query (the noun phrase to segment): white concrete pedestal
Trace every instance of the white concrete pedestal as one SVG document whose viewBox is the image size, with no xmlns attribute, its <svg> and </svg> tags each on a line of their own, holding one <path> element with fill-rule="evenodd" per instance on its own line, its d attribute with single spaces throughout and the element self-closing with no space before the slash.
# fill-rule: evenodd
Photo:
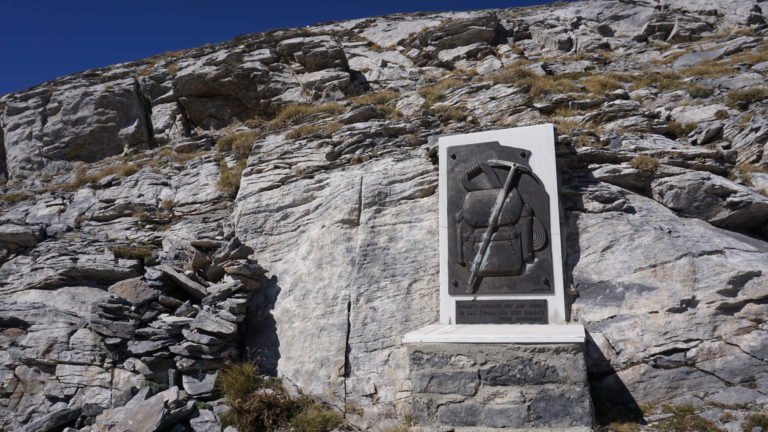
<svg viewBox="0 0 768 432">
<path fill-rule="evenodd" d="M 403 343 L 509 343 L 534 344 L 585 343 L 585 331 L 583 325 L 573 324 L 533 325 L 479 324 L 451 325 L 433 324 L 406 334 L 403 338 Z"/>
</svg>

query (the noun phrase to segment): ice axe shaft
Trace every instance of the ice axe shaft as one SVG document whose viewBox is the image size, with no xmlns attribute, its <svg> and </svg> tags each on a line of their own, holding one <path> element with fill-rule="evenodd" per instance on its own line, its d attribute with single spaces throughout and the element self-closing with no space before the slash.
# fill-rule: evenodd
<svg viewBox="0 0 768 432">
<path fill-rule="evenodd" d="M 491 238 L 497 227 L 502 208 L 509 192 L 512 184 L 513 179 L 519 166 L 512 162 L 497 160 L 488 161 L 493 164 L 509 166 L 510 170 L 505 180 L 505 182 L 497 197 L 496 201 L 492 209 L 487 228 L 483 235 L 480 248 L 474 259 L 470 268 L 469 285 L 473 294 L 477 291 L 476 285 L 477 277 L 479 271 L 490 244 Z"/>
</svg>

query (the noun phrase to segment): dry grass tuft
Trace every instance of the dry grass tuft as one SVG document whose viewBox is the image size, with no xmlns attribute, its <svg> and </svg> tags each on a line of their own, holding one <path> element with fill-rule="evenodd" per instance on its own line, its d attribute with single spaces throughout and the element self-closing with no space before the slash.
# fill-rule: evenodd
<svg viewBox="0 0 768 432">
<path fill-rule="evenodd" d="M 234 166 L 230 167 L 223 160 L 220 164 L 220 175 L 217 184 L 217 190 L 221 191 L 231 198 L 235 198 L 239 190 L 242 174 L 246 165 L 246 159 L 241 159 L 236 162 Z"/>
<path fill-rule="evenodd" d="M 152 249 L 146 246 L 124 245 L 117 245 L 108 249 L 117 257 L 123 259 L 142 260 L 142 261 L 152 256 Z"/>
<path fill-rule="evenodd" d="M 422 87 L 417 91 L 426 99 L 425 106 L 430 107 L 442 99 L 448 90 L 455 88 L 464 84 L 464 81 L 454 78 L 446 78 L 431 86 Z"/>
<path fill-rule="evenodd" d="M 629 161 L 629 165 L 634 168 L 647 173 L 652 174 L 656 172 L 660 166 L 659 160 L 653 157 L 648 156 L 644 155 L 640 155 L 635 157 Z"/>
<path fill-rule="evenodd" d="M 230 408 L 222 417 L 223 424 L 234 426 L 241 432 L 256 432 L 286 430 L 301 432 L 329 432 L 342 424 L 343 420 L 340 414 L 333 410 L 320 405 L 305 396 L 291 397 L 284 389 L 279 379 L 261 377 L 257 367 L 251 363 L 246 362 L 232 364 L 221 370 L 217 378 L 216 388 L 225 398 Z"/>
<path fill-rule="evenodd" d="M 641 432 L 640 424 L 632 422 L 612 422 L 599 429 L 605 432 Z"/>
<path fill-rule="evenodd" d="M 667 124 L 668 132 L 667 130 L 667 135 L 674 139 L 678 139 L 687 137 L 689 133 L 693 131 L 696 127 L 696 124 L 690 123 L 682 124 L 676 121 L 672 121 Z"/>
<path fill-rule="evenodd" d="M 13 204 L 30 198 L 33 196 L 23 193 L 10 192 L 3 195 L 0 198 L 1 201 L 7 204 Z"/>
<path fill-rule="evenodd" d="M 321 133 L 326 136 L 331 135 L 341 129 L 343 125 L 338 122 L 330 122 L 322 125 L 312 124 L 303 124 L 293 129 L 286 134 L 286 139 L 297 139 L 305 137 L 312 134 Z"/>
<path fill-rule="evenodd" d="M 445 121 L 466 121 L 470 117 L 471 113 L 463 105 L 455 106 L 440 105 L 431 108 L 431 110 L 436 116 Z"/>
<path fill-rule="evenodd" d="M 114 175 L 118 177 L 126 177 L 134 174 L 140 170 L 138 165 L 131 163 L 124 163 L 122 164 L 109 166 L 95 173 L 89 173 L 86 166 L 79 167 L 76 173 L 75 178 L 69 183 L 62 186 L 62 189 L 69 191 L 74 191 L 88 184 L 96 183 L 108 175 Z"/>
<path fill-rule="evenodd" d="M 696 412 L 695 408 L 691 405 L 681 405 L 679 406 L 664 406 L 664 411 L 673 416 L 662 419 L 655 425 L 655 429 L 661 432 L 675 432 L 686 431 L 709 432 L 725 432 L 713 422 L 699 416 Z"/>
<path fill-rule="evenodd" d="M 289 105 L 278 112 L 274 119 L 267 123 L 267 130 L 276 130 L 297 125 L 303 122 L 310 116 L 318 114 L 338 114 L 342 113 L 346 110 L 342 105 L 333 103 L 318 105 L 305 104 Z"/>
<path fill-rule="evenodd" d="M 745 111 L 751 105 L 761 101 L 768 97 L 768 94 L 764 88 L 748 88 L 750 89 L 738 90 L 732 90 L 726 95 L 725 102 L 727 106 Z"/>
<path fill-rule="evenodd" d="M 350 100 L 356 104 L 366 104 L 368 103 L 376 105 L 385 104 L 398 98 L 399 94 L 394 91 L 380 91 L 380 92 L 364 94 L 362 95 L 350 98 Z"/>
<path fill-rule="evenodd" d="M 488 77 L 484 80 L 500 84 L 520 86 L 525 86 L 529 87 L 529 93 L 535 98 L 540 98 L 548 94 L 557 93 L 567 93 L 582 92 L 581 88 L 575 84 L 579 79 L 591 75 L 587 73 L 578 73 L 564 74 L 552 76 L 541 76 L 528 69 L 524 68 L 521 63 L 517 63 L 504 68 L 499 72 Z"/>
<path fill-rule="evenodd" d="M 596 95 L 601 96 L 608 92 L 623 88 L 622 84 L 614 78 L 607 76 L 590 76 L 582 80 L 582 83 L 588 91 Z"/>
<path fill-rule="evenodd" d="M 737 73 L 738 72 L 726 63 L 715 61 L 706 61 L 696 65 L 685 69 L 680 72 L 687 77 L 697 77 L 701 78 L 710 77 L 718 77 L 730 75 Z"/>
<path fill-rule="evenodd" d="M 239 132 L 222 137 L 218 139 L 215 146 L 216 150 L 222 153 L 229 152 L 233 152 L 237 158 L 249 157 L 253 144 L 263 136 L 262 132 L 258 130 L 250 130 L 248 131 Z"/>
</svg>

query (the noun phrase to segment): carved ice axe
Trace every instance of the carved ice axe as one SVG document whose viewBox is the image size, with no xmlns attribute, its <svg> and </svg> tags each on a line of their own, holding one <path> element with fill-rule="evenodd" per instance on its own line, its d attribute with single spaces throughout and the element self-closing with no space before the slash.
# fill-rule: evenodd
<svg viewBox="0 0 768 432">
<path fill-rule="evenodd" d="M 526 167 L 512 162 L 497 160 L 489 160 L 490 164 L 509 166 L 510 170 L 507 176 L 504 184 L 498 195 L 490 216 L 487 229 L 483 235 L 480 248 L 474 259 L 470 268 L 469 284 L 473 294 L 478 290 L 475 286 L 477 279 L 477 275 L 479 271 L 490 244 L 491 238 L 497 227 L 502 208 L 509 192 L 511 188 L 512 181 L 518 169 L 529 171 Z"/>
</svg>

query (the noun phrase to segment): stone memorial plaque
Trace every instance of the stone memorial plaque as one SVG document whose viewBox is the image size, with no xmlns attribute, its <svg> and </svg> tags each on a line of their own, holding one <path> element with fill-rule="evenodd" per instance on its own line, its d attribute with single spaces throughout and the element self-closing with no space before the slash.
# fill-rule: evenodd
<svg viewBox="0 0 768 432">
<path fill-rule="evenodd" d="M 439 197 L 440 213 L 440 286 L 441 324 L 512 323 L 560 324 L 566 322 L 562 246 L 560 222 L 554 128 L 550 124 L 523 127 L 440 137 L 438 141 L 440 169 Z"/>
<path fill-rule="evenodd" d="M 548 315 L 547 300 L 499 300 L 495 301 L 456 301 L 456 324 L 548 324 Z"/>
<path fill-rule="evenodd" d="M 448 197 L 449 294 L 521 294 L 553 292 L 553 282 L 549 221 L 549 196 L 542 182 L 532 170 L 528 161 L 532 155 L 531 151 L 520 148 L 501 146 L 497 141 L 452 147 L 449 152 L 447 181 Z"/>
</svg>

